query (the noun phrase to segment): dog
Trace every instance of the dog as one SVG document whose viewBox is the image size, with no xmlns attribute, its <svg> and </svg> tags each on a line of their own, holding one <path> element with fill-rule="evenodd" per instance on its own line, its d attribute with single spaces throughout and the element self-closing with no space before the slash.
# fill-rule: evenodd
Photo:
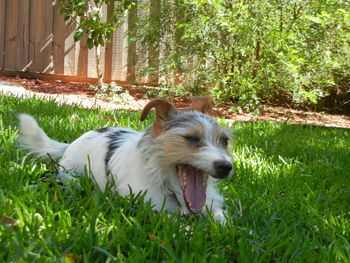
<svg viewBox="0 0 350 263">
<path fill-rule="evenodd" d="M 216 184 L 220 179 L 229 178 L 233 172 L 233 161 L 227 149 L 230 137 L 228 131 L 222 127 L 213 119 L 206 114 L 212 110 L 210 97 L 202 97 L 194 99 L 191 108 L 181 111 L 176 110 L 172 104 L 162 99 L 156 99 L 149 102 L 144 108 L 141 114 L 141 121 L 145 120 L 151 110 L 155 108 L 155 122 L 143 132 L 134 131 L 128 128 L 118 127 L 109 127 L 88 131 L 70 144 L 58 142 L 49 138 L 39 126 L 33 117 L 25 114 L 19 114 L 19 125 L 21 134 L 20 141 L 20 146 L 39 157 L 61 158 L 59 165 L 60 169 L 76 172 L 81 175 L 88 170 L 96 182 L 100 190 L 104 191 L 107 184 L 112 178 L 115 184 L 113 189 L 122 196 L 130 195 L 130 190 L 134 193 L 144 192 L 144 201 L 150 201 L 154 209 L 159 211 L 163 209 L 170 213 L 178 211 L 182 213 L 207 214 L 209 211 L 215 220 L 225 223 L 224 200 L 216 188 Z"/>
</svg>

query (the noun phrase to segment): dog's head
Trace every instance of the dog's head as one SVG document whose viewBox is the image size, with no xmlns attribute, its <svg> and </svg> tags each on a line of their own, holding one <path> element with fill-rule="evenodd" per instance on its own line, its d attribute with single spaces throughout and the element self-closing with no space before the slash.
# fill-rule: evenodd
<svg viewBox="0 0 350 263">
<path fill-rule="evenodd" d="M 156 144 L 164 166 L 168 169 L 172 169 L 177 175 L 179 184 L 188 210 L 193 213 L 199 213 L 206 202 L 206 195 L 208 176 L 218 179 L 228 178 L 233 172 L 232 159 L 227 150 L 229 138 L 227 131 L 206 114 L 212 113 L 212 103 L 210 97 L 196 97 L 193 101 L 190 109 L 183 111 L 177 111 L 172 104 L 165 100 L 159 99 L 154 100 L 148 103 L 143 110 L 141 117 L 142 122 L 146 117 L 151 109 L 155 107 L 155 120 L 149 131 L 151 137 Z"/>
</svg>

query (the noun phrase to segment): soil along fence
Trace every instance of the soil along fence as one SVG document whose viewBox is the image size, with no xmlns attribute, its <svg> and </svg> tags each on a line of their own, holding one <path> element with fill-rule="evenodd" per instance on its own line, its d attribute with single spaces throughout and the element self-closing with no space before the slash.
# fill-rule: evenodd
<svg viewBox="0 0 350 263">
<path fill-rule="evenodd" d="M 86 37 L 75 43 L 73 39 L 74 26 L 69 24 L 64 21 L 63 16 L 59 12 L 59 8 L 54 0 L 0 0 L 0 69 L 2 72 L 17 71 L 63 75 L 77 77 L 75 79 L 96 78 L 95 49 L 89 50 L 86 43 Z M 118 30 L 114 32 L 111 42 L 102 48 L 102 54 L 101 61 L 105 80 L 113 80 L 124 81 L 128 79 L 134 79 L 135 69 L 132 65 L 128 67 L 128 62 L 133 61 L 130 58 L 136 51 L 135 47 L 128 48 L 128 42 L 124 35 L 127 28 L 127 23 L 124 23 Z M 104 14 L 107 21 L 107 6 L 105 6 Z"/>
</svg>

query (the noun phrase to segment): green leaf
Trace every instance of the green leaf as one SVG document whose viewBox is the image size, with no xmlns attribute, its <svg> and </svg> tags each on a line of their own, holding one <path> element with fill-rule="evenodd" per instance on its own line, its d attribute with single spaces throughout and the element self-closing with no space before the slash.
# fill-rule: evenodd
<svg viewBox="0 0 350 263">
<path fill-rule="evenodd" d="M 84 31 L 82 28 L 79 28 L 75 31 L 74 36 L 74 41 L 76 42 L 80 40 L 82 38 Z"/>
<path fill-rule="evenodd" d="M 318 18 L 320 17 L 308 16 L 308 19 L 313 22 L 319 24 L 321 24 L 323 22 L 322 19 Z"/>
<path fill-rule="evenodd" d="M 87 41 L 87 45 L 89 49 L 93 48 L 94 44 L 93 38 L 89 37 Z"/>
<path fill-rule="evenodd" d="M 105 42 L 101 34 L 98 39 L 98 44 L 101 44 L 99 45 L 104 46 L 105 44 Z"/>
</svg>

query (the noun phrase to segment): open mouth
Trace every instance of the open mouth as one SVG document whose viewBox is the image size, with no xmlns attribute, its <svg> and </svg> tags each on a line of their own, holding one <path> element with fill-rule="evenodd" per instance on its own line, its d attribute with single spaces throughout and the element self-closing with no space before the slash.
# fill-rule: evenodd
<svg viewBox="0 0 350 263">
<path fill-rule="evenodd" d="M 206 200 L 206 194 L 208 175 L 204 174 L 204 172 L 189 165 L 185 164 L 178 164 L 177 167 L 177 173 L 180 186 L 183 192 L 183 194 L 186 205 L 190 212 L 195 213 L 199 213 L 205 204 Z"/>
</svg>

